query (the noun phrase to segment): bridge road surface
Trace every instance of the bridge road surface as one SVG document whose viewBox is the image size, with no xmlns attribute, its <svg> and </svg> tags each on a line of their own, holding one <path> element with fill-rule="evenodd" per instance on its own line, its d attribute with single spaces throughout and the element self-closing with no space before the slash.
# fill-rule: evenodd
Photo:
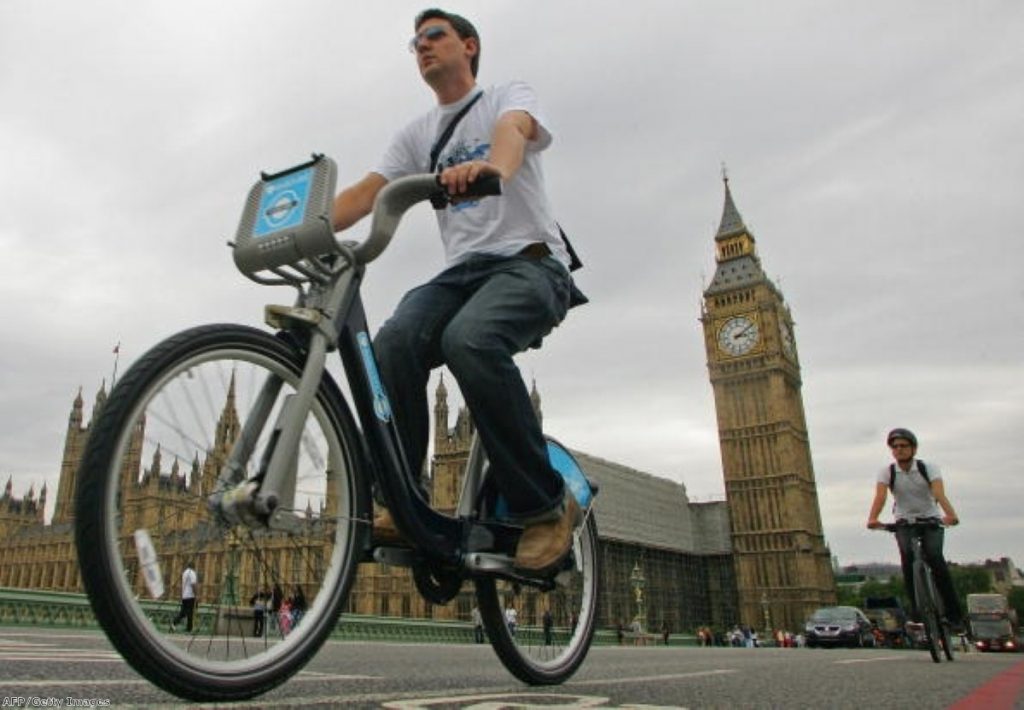
<svg viewBox="0 0 1024 710">
<path fill-rule="evenodd" d="M 535 707 L 612 708 L 946 708 L 1024 708 L 1024 654 L 957 653 L 955 663 L 934 664 L 926 651 L 893 651 L 882 649 L 753 649 L 674 647 L 594 647 L 578 674 L 563 686 L 531 688 L 519 683 L 506 671 L 488 646 L 345 642 L 330 641 L 301 673 L 280 687 L 251 701 L 229 705 L 233 708 L 489 708 Z M 22 627 L 0 627 L 0 707 L 216 707 L 185 703 L 149 684 L 129 667 L 100 632 Z"/>
</svg>

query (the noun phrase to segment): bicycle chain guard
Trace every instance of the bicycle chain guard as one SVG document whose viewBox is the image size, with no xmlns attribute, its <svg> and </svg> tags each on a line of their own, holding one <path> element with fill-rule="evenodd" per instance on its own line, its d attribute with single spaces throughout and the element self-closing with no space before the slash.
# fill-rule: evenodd
<svg viewBox="0 0 1024 710">
<path fill-rule="evenodd" d="M 412 564 L 413 579 L 418 591 L 424 599 L 433 604 L 444 605 L 456 597 L 461 589 L 463 580 L 461 575 L 452 570 L 441 569 L 425 560 Z"/>
</svg>

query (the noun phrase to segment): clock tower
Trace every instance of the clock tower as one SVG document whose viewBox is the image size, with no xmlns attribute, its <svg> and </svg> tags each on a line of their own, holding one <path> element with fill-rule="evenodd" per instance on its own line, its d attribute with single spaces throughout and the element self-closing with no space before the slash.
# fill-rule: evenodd
<svg viewBox="0 0 1024 710">
<path fill-rule="evenodd" d="M 726 495 L 729 510 L 742 624 L 757 628 L 801 629 L 808 615 L 817 607 L 834 604 L 836 597 L 830 554 L 824 540 L 801 392 L 801 375 L 790 311 L 778 287 L 764 274 L 753 237 L 735 207 L 728 180 L 725 176 L 725 203 L 716 238 L 716 273 L 704 293 L 701 320 L 704 330 L 709 372 L 715 400 Z"/>
</svg>

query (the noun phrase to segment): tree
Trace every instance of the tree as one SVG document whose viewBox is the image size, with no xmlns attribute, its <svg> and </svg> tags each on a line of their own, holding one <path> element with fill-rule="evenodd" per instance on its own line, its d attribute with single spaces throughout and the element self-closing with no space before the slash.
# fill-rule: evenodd
<svg viewBox="0 0 1024 710">
<path fill-rule="evenodd" d="M 840 586 L 838 590 L 838 604 L 862 608 L 866 606 L 865 600 L 869 597 L 895 597 L 901 600 L 902 607 L 907 608 L 908 603 L 905 597 L 902 578 L 897 575 L 886 580 L 868 579 L 856 588 L 848 586 Z"/>
<path fill-rule="evenodd" d="M 962 609 L 966 612 L 966 595 L 971 594 L 993 592 L 991 575 L 983 567 L 951 565 L 950 570 L 955 590 Z"/>
<path fill-rule="evenodd" d="M 1014 587 L 1007 595 L 1009 606 L 1016 611 L 1018 620 L 1024 619 L 1024 588 L 1018 587 Z"/>
</svg>

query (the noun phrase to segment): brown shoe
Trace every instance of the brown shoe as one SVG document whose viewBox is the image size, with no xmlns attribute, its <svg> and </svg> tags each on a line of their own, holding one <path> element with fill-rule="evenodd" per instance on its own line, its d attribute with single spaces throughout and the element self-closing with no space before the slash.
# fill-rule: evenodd
<svg viewBox="0 0 1024 710">
<path fill-rule="evenodd" d="M 520 569 L 543 574 L 554 569 L 568 553 L 572 546 L 572 533 L 582 520 L 582 513 L 574 495 L 567 495 L 563 513 L 558 519 L 527 525 L 520 538 L 516 549 L 515 566 Z"/>
<path fill-rule="evenodd" d="M 395 525 L 389 510 L 385 508 L 381 508 L 379 513 L 374 516 L 372 532 L 373 540 L 378 543 L 387 544 L 402 543 L 403 539 Z"/>
</svg>

